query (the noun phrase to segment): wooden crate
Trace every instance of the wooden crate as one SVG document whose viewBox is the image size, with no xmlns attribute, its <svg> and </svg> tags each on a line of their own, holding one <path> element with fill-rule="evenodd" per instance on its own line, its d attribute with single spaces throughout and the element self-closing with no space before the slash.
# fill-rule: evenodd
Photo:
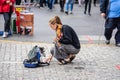
<svg viewBox="0 0 120 80">
<path fill-rule="evenodd" d="M 20 17 L 22 21 L 25 21 L 30 22 L 28 21 L 32 22 L 31 21 L 33 22 L 34 18 L 33 14 L 27 13 L 22 13 L 21 12 Z"/>
<path fill-rule="evenodd" d="M 20 13 L 20 26 L 24 27 L 25 29 L 29 27 L 31 27 L 31 33 L 30 31 L 29 35 L 33 35 L 34 29 L 34 14 L 32 13 Z M 25 35 L 25 32 L 23 32 L 24 34 L 22 35 Z M 24 31 L 25 31 L 25 30 L 24 29 Z"/>
</svg>

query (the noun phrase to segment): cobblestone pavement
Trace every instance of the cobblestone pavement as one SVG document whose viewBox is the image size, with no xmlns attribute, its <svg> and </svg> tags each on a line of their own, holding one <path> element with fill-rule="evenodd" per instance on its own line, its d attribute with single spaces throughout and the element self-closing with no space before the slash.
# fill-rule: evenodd
<svg viewBox="0 0 120 80">
<path fill-rule="evenodd" d="M 32 69 L 30 68 L 25 68 L 22 63 L 23 63 L 23 60 L 27 58 L 27 55 L 30 49 L 35 45 L 41 46 L 45 47 L 45 52 L 47 56 L 49 55 L 49 51 L 53 44 L 39 43 L 27 42 L 23 42 L 4 40 L 0 40 L 0 80 L 120 80 L 120 48 L 113 45 L 95 44 L 81 44 L 82 47 L 81 50 L 77 56 L 73 61 L 72 63 L 65 65 L 58 65 L 57 61 L 54 58 L 49 66 L 40 67 Z"/>
</svg>

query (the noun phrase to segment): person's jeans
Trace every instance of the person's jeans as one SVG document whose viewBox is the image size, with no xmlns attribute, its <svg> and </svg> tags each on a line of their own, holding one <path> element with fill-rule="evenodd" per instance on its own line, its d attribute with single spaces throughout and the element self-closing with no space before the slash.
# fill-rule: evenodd
<svg viewBox="0 0 120 80">
<path fill-rule="evenodd" d="M 65 4 L 64 0 L 60 0 L 60 6 L 61 10 L 64 10 L 64 2 Z"/>
<path fill-rule="evenodd" d="M 51 9 L 52 9 L 53 5 L 53 0 L 48 0 L 48 8 Z"/>
<path fill-rule="evenodd" d="M 115 35 L 115 40 L 116 44 L 120 43 L 120 18 L 110 18 L 106 20 L 105 25 L 105 30 L 104 34 L 106 39 L 109 40 L 111 39 L 112 35 L 114 29 L 117 28 L 117 31 Z"/>
<path fill-rule="evenodd" d="M 70 5 L 70 11 L 74 10 L 73 9 L 74 0 L 66 0 L 65 11 L 67 11 L 68 13 L 69 7 Z"/>
<path fill-rule="evenodd" d="M 92 0 L 85 0 L 85 11 L 84 11 L 86 14 L 87 8 L 88 6 L 88 13 L 90 13 L 91 9 L 91 4 Z"/>
<path fill-rule="evenodd" d="M 52 3 L 53 6 L 55 4 L 55 0 L 53 0 Z"/>
<path fill-rule="evenodd" d="M 10 24 L 12 12 L 4 12 L 3 15 L 5 23 L 4 24 L 4 30 L 5 32 L 9 32 L 10 30 Z"/>
</svg>

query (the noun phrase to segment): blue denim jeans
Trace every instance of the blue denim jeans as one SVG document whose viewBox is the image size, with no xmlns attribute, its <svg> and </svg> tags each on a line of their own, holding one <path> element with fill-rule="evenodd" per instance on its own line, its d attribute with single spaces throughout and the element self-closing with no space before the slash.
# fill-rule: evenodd
<svg viewBox="0 0 120 80">
<path fill-rule="evenodd" d="M 48 2 L 48 8 L 51 9 L 52 9 L 53 5 L 53 1 L 55 0 L 47 0 Z"/>
<path fill-rule="evenodd" d="M 74 10 L 73 9 L 74 0 L 66 0 L 65 7 L 65 11 L 68 11 L 69 9 L 70 6 L 70 11 Z"/>
</svg>

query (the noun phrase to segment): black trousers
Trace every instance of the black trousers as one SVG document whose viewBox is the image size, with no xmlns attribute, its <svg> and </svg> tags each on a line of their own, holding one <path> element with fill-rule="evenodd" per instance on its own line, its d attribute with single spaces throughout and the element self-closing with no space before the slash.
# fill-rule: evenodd
<svg viewBox="0 0 120 80">
<path fill-rule="evenodd" d="M 92 0 L 85 0 L 85 11 L 84 12 L 86 13 L 88 7 L 88 13 L 90 13 L 91 9 L 91 4 Z"/>
<path fill-rule="evenodd" d="M 65 2 L 64 0 L 60 0 L 60 6 L 61 10 L 64 10 L 64 6 Z"/>
<path fill-rule="evenodd" d="M 98 0 L 93 0 L 93 4 L 96 5 L 96 1 Z"/>
<path fill-rule="evenodd" d="M 105 30 L 104 34 L 106 39 L 109 40 L 111 39 L 112 35 L 114 29 L 117 29 L 117 32 L 115 34 L 115 40 L 116 44 L 120 43 L 120 17 L 118 18 L 108 18 L 105 23 Z"/>
<path fill-rule="evenodd" d="M 10 24 L 12 12 L 4 12 L 3 15 L 5 23 L 4 24 L 4 32 L 9 32 L 10 30 Z"/>
<path fill-rule="evenodd" d="M 22 0 L 16 0 L 16 5 L 20 5 L 21 1 Z"/>
<path fill-rule="evenodd" d="M 41 6 L 39 7 L 44 7 L 44 4 L 46 7 L 46 0 L 40 0 L 39 5 Z"/>
</svg>

